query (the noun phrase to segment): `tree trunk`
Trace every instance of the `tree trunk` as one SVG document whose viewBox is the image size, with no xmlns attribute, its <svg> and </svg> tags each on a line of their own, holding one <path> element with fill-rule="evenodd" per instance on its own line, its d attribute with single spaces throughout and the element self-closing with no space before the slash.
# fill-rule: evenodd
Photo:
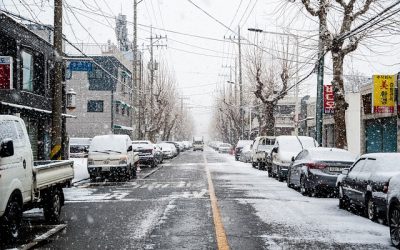
<svg viewBox="0 0 400 250">
<path fill-rule="evenodd" d="M 335 50 L 332 50 L 333 60 L 333 80 L 332 84 L 334 89 L 334 98 L 335 102 L 334 117 L 335 124 L 334 128 L 335 142 L 335 146 L 339 148 L 347 149 L 347 144 L 346 123 L 345 116 L 346 110 L 348 106 L 347 102 L 345 101 L 345 97 L 343 75 L 343 66 L 344 56 L 340 52 L 334 53 Z"/>
<path fill-rule="evenodd" d="M 266 103 L 265 106 L 265 114 L 264 118 L 265 122 L 265 126 L 263 126 L 263 130 L 261 134 L 262 135 L 270 136 L 274 136 L 275 134 L 275 126 L 274 107 L 275 105 L 272 103 Z"/>
</svg>

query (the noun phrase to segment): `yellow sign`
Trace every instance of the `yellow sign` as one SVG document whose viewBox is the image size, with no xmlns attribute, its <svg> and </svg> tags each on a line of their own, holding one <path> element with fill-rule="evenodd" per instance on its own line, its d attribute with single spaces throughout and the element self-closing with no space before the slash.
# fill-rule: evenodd
<svg viewBox="0 0 400 250">
<path fill-rule="evenodd" d="M 373 78 L 374 89 L 373 92 L 373 113 L 394 113 L 395 101 L 395 79 L 396 79 L 395 75 L 374 75 Z"/>
</svg>

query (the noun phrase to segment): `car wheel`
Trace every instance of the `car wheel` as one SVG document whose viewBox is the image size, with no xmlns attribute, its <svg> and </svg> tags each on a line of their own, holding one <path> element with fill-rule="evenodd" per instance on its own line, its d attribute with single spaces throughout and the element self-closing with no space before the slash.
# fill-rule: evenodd
<svg viewBox="0 0 400 250">
<path fill-rule="evenodd" d="M 306 187 L 306 181 L 304 176 L 303 175 L 300 179 L 300 193 L 304 196 L 308 195 L 309 194 L 309 190 Z"/>
<path fill-rule="evenodd" d="M 256 168 L 257 164 L 256 162 L 252 162 L 252 167 L 255 168 Z"/>
<path fill-rule="evenodd" d="M 397 248 L 399 248 L 400 246 L 400 206 L 397 204 L 390 208 L 389 213 L 389 220 L 390 236 L 392 244 Z"/>
<path fill-rule="evenodd" d="M 272 169 L 270 168 L 268 168 L 267 172 L 268 170 L 268 177 L 272 177 Z"/>
<path fill-rule="evenodd" d="M 22 207 L 19 201 L 18 202 L 18 197 L 14 195 L 7 204 L 5 213 L 4 213 L 1 221 L 0 228 L 1 235 L 5 235 L 5 239 L 1 238 L 3 240 L 10 241 L 14 241 L 19 237 L 19 233 L 22 219 Z"/>
<path fill-rule="evenodd" d="M 373 201 L 372 197 L 367 197 L 365 206 L 366 212 L 365 210 L 367 218 L 371 220 L 372 221 L 376 221 L 377 217 L 376 207 Z"/>
<path fill-rule="evenodd" d="M 62 196 L 61 192 L 59 188 L 55 188 L 46 194 L 45 193 L 44 202 L 44 208 L 43 206 L 45 220 L 51 223 L 55 223 L 59 222 L 61 212 L 62 200 Z"/>
</svg>

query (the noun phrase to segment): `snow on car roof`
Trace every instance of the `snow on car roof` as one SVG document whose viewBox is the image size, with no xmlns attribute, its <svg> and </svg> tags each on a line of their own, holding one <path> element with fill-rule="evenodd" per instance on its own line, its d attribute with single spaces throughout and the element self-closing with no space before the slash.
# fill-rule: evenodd
<svg viewBox="0 0 400 250">
<path fill-rule="evenodd" d="M 312 159 L 316 160 L 331 161 L 332 161 L 354 162 L 356 160 L 357 156 L 354 154 L 346 150 L 337 148 L 317 147 L 319 148 L 311 148 L 307 149 Z"/>
<path fill-rule="evenodd" d="M 111 134 L 113 135 L 107 135 L 95 136 L 92 140 L 90 146 L 90 152 L 94 151 L 113 150 L 123 152 L 127 150 L 126 146 L 127 140 L 128 138 L 129 140 L 129 136 L 125 135 L 117 135 Z"/>
<path fill-rule="evenodd" d="M 236 146 L 237 147 L 243 147 L 243 146 L 252 144 L 254 142 L 251 140 L 239 140 Z"/>
</svg>

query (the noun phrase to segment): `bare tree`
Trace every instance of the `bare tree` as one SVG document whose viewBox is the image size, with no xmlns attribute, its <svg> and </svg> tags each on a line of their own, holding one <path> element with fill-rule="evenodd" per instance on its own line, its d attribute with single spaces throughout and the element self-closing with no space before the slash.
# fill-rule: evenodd
<svg viewBox="0 0 400 250">
<path fill-rule="evenodd" d="M 321 28 L 320 37 L 327 51 L 330 51 L 332 55 L 333 73 L 333 79 L 332 84 L 334 88 L 335 96 L 335 112 L 334 116 L 335 124 L 335 143 L 336 147 L 343 148 L 347 148 L 347 141 L 345 115 L 348 104 L 345 100 L 345 94 L 343 74 L 344 59 L 349 54 L 357 49 L 361 41 L 368 37 L 372 37 L 373 32 L 377 27 L 382 34 L 382 30 L 392 29 L 394 22 L 386 26 L 381 24 L 375 27 L 355 35 L 348 36 L 346 40 L 342 38 L 349 33 L 354 26 L 366 20 L 383 8 L 382 3 L 389 1 L 367 0 L 301 0 L 302 4 L 310 15 L 318 18 Z"/>
<path fill-rule="evenodd" d="M 263 114 L 258 116 L 260 129 L 259 133 L 262 135 L 274 135 L 275 120 L 274 113 L 275 108 L 279 100 L 285 97 L 288 91 L 291 66 L 291 60 L 289 60 L 289 52 L 288 54 L 289 47 L 287 43 L 286 47 L 282 41 L 283 46 L 279 58 L 271 58 L 274 62 L 279 61 L 278 65 L 272 63 L 268 63 L 265 55 L 264 50 L 255 47 L 249 51 L 246 65 L 248 77 L 254 87 L 254 94 L 257 99 L 261 101 L 263 105 L 258 111 Z M 260 122 L 265 120 L 265 124 Z"/>
</svg>

